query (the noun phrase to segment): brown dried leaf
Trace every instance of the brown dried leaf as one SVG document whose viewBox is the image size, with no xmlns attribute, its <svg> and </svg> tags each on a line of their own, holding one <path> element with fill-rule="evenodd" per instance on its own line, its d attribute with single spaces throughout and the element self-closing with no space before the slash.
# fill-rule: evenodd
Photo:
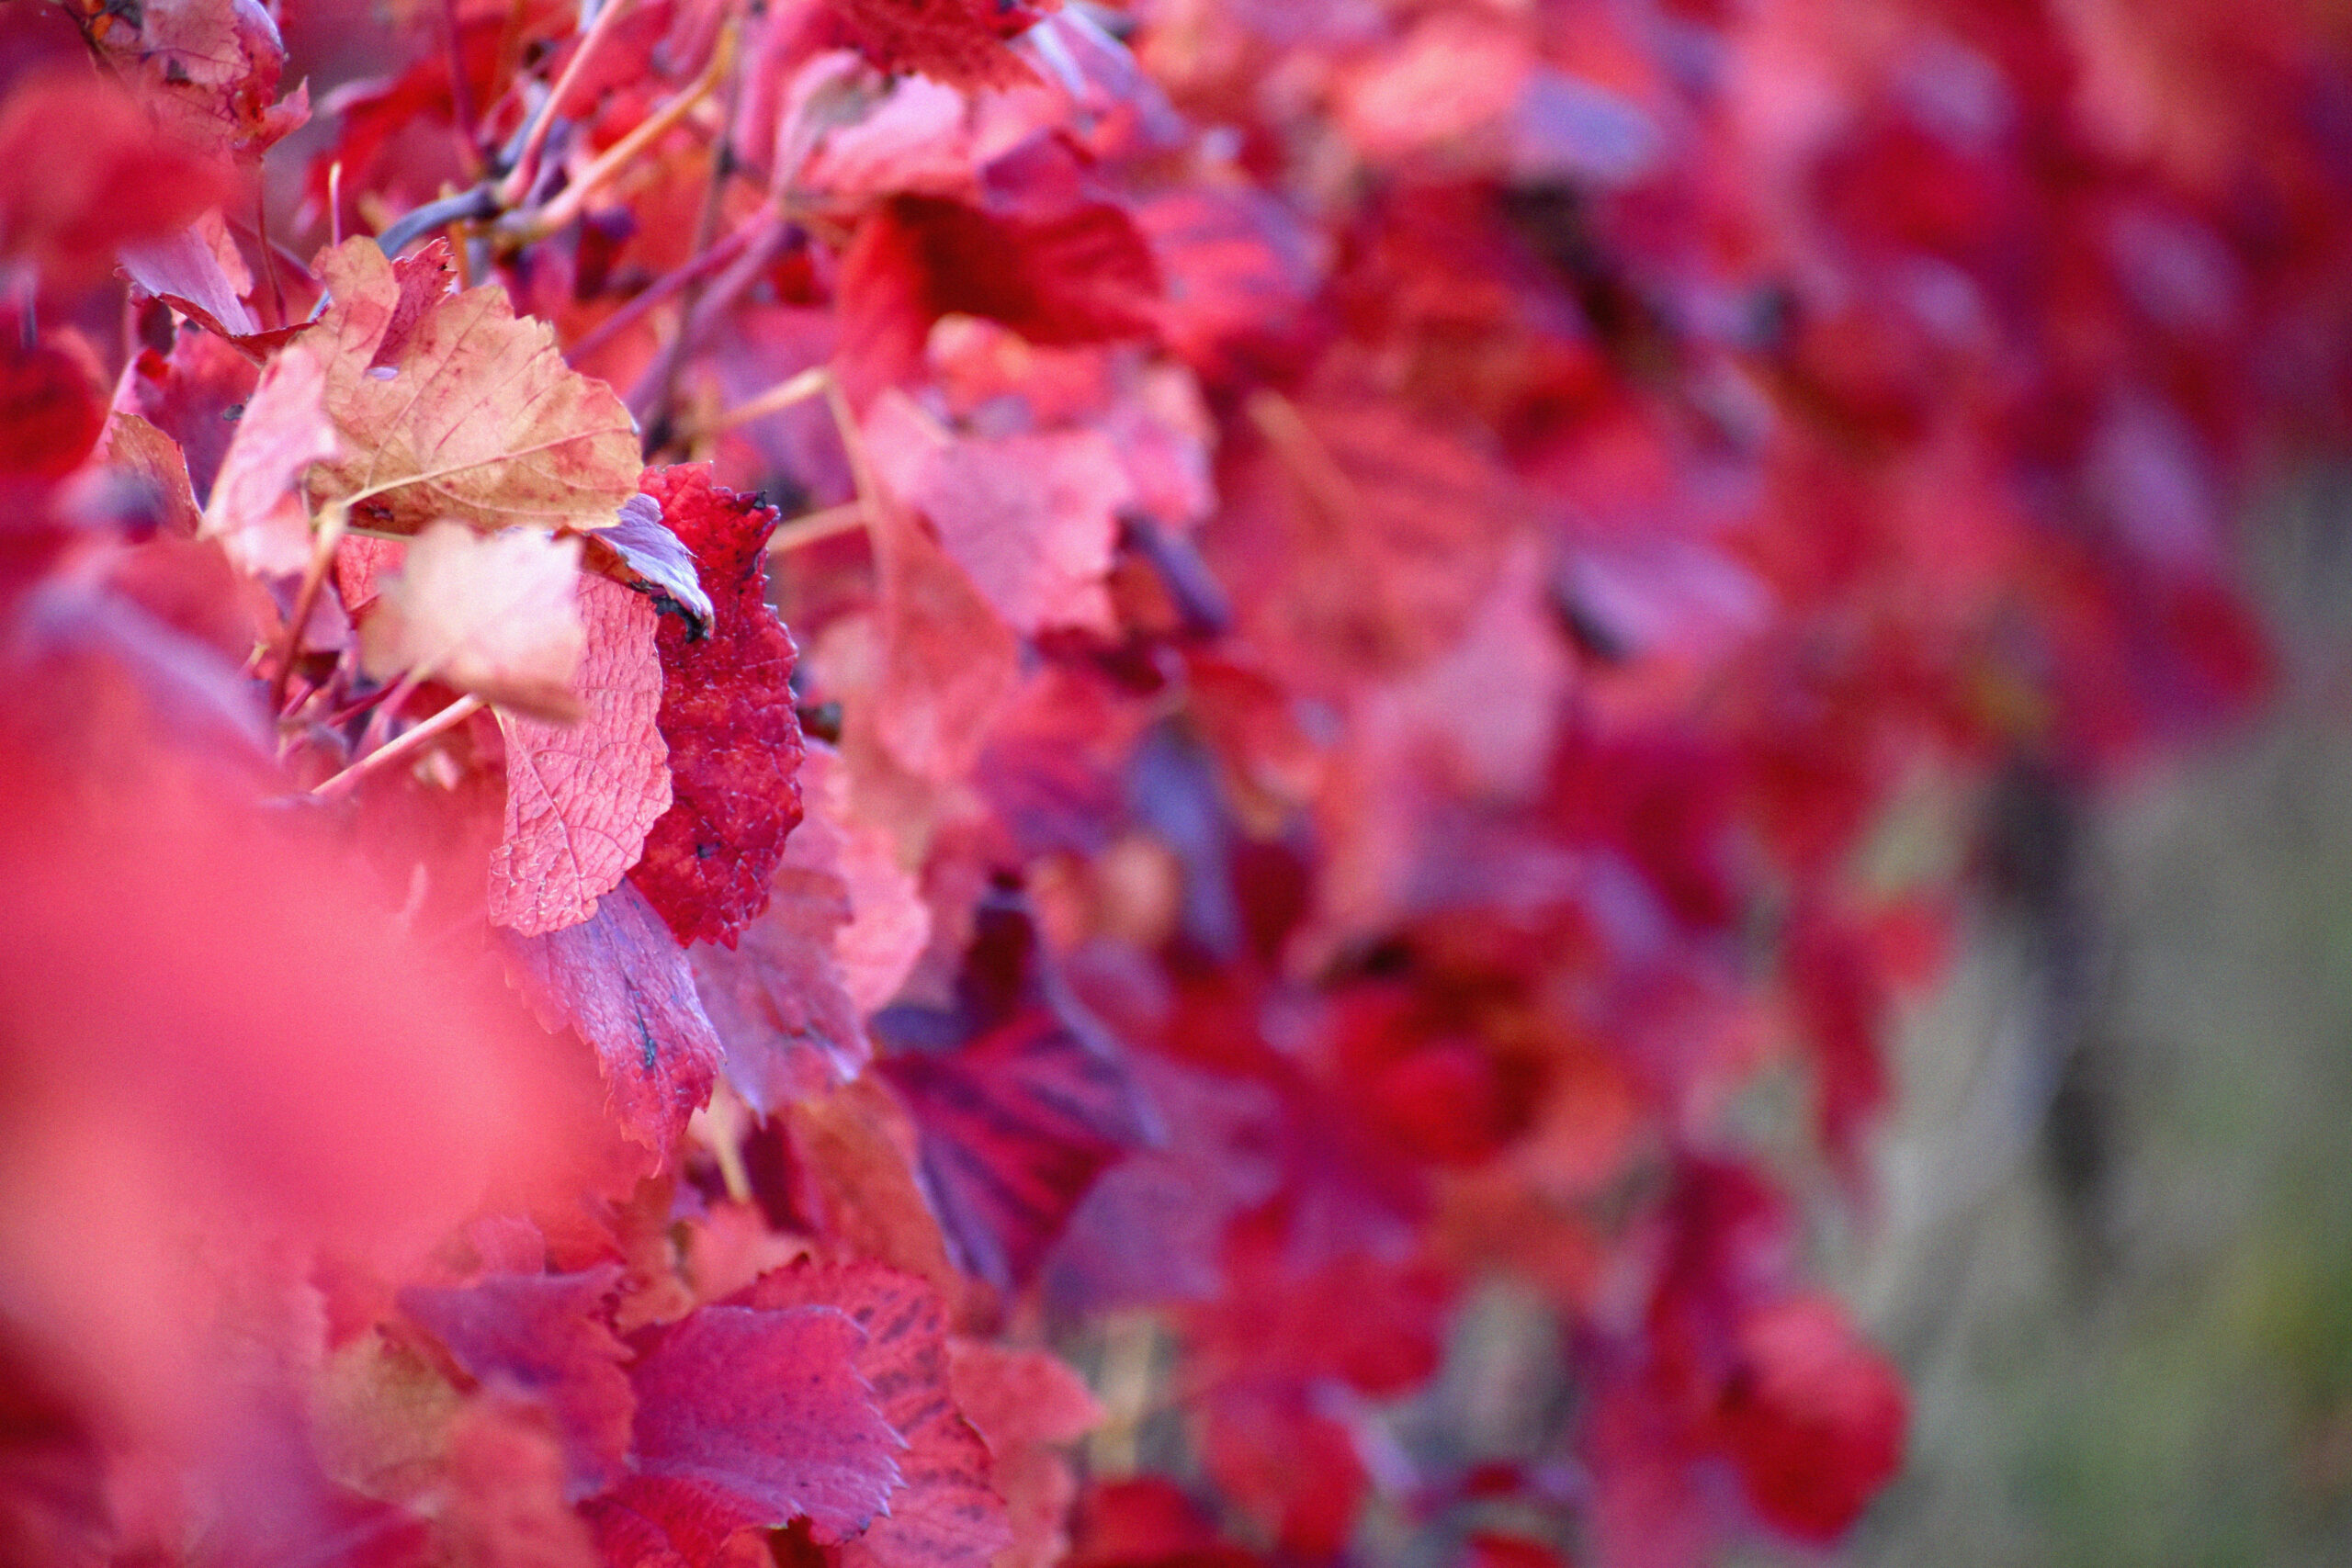
<svg viewBox="0 0 2352 1568">
<path fill-rule="evenodd" d="M 655 611 L 643 598 L 605 578 L 578 578 L 578 604 L 586 650 L 571 686 L 583 711 L 579 723 L 566 727 L 498 709 L 507 750 L 507 800 L 503 837 L 491 862 L 489 908 L 492 921 L 525 935 L 539 935 L 585 921 L 641 854 L 647 830 L 669 807 L 672 796 L 667 749 L 655 724 L 663 681 L 655 641 Z"/>
<path fill-rule="evenodd" d="M 355 239 L 322 254 L 317 264 L 333 300 L 305 341 L 317 343 L 326 367 L 326 410 L 346 443 L 345 454 L 312 472 L 312 498 L 349 502 L 354 527 L 403 536 L 445 518 L 487 531 L 517 525 L 586 531 L 611 525 L 636 489 L 642 464 L 637 433 L 627 409 L 608 386 L 569 368 L 545 322 L 516 317 L 502 287 L 485 286 L 453 295 L 403 296 L 402 279 L 370 239 Z"/>
<path fill-rule="evenodd" d="M 378 603 L 363 627 L 359 654 L 364 671 L 380 680 L 406 671 L 433 677 L 515 711 L 559 723 L 577 723 L 583 710 L 569 686 L 584 653 L 585 638 L 577 605 L 581 542 L 519 529 L 484 537 L 455 524 L 437 524 L 411 542 L 401 570 L 380 581 Z"/>
</svg>

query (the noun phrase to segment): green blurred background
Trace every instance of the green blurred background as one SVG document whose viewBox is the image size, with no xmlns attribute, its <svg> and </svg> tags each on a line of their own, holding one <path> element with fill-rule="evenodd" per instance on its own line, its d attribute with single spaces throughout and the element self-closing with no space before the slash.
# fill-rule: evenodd
<svg viewBox="0 0 2352 1568">
<path fill-rule="evenodd" d="M 2322 473 L 2281 488 L 2247 534 L 2247 578 L 2270 611 L 2282 654 L 2280 699 L 2258 719 L 2109 795 L 2086 800 L 2029 776 L 1983 808 L 2018 863 L 1989 865 L 1992 892 L 1969 913 L 1951 980 L 1907 1012 L 1896 1114 L 1883 1141 L 1879 1213 L 1832 1227 L 1833 1276 L 1911 1373 L 1917 1401 L 1911 1464 L 1842 1556 L 1856 1564 L 2193 1565 L 2352 1564 L 2352 473 Z"/>
</svg>

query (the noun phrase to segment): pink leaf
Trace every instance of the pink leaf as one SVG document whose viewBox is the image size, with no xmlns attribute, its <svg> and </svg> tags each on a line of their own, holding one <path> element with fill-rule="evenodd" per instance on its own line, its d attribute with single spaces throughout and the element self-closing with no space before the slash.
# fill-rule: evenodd
<svg viewBox="0 0 2352 1568">
<path fill-rule="evenodd" d="M 1109 634 L 1114 619 L 1103 579 L 1112 562 L 1120 513 L 1134 503 L 1135 491 L 1111 442 L 1092 431 L 1071 431 L 988 439 L 936 438 L 904 397 L 892 393 L 878 400 L 866 421 L 868 443 L 876 469 L 900 499 L 931 518 L 943 545 L 1008 625 L 1031 637 L 1049 626 L 1078 626 Z"/>
<path fill-rule="evenodd" d="M 641 597 L 604 578 L 582 577 L 578 605 L 588 641 L 571 687 L 584 715 L 576 725 L 560 725 L 498 712 L 507 746 L 507 800 L 503 838 L 492 860 L 489 905 L 492 920 L 526 936 L 545 934 L 587 919 L 640 855 L 647 832 L 672 803 L 667 750 L 655 722 L 663 683 L 654 637 L 655 612 Z"/>
<path fill-rule="evenodd" d="M 596 1509 L 601 1531 L 642 1537 L 650 1526 L 690 1565 L 707 1564 L 739 1529 L 780 1527 L 805 1517 L 820 1540 L 838 1542 L 872 1524 L 900 1480 L 896 1455 L 904 1446 L 884 1417 L 855 1363 L 865 1337 L 847 1316 L 827 1306 L 770 1310 L 713 1304 L 640 1337 L 640 1358 L 630 1371 L 639 1402 L 634 1430 L 637 1472 Z"/>
<path fill-rule="evenodd" d="M 410 1288 L 400 1292 L 400 1308 L 440 1340 L 466 1371 L 485 1383 L 503 1382 L 544 1401 L 560 1432 L 567 1490 L 575 1499 L 617 1482 L 626 1471 L 635 1395 L 622 1367 L 628 1352 L 608 1327 L 608 1300 L 621 1278 L 617 1265 L 582 1273 L 548 1276 L 494 1275 L 464 1289 Z"/>
<path fill-rule="evenodd" d="M 697 996 L 684 951 L 640 895 L 626 885 L 604 897 L 591 919 L 542 936 L 508 939 L 504 946 L 518 984 L 549 1029 L 571 1025 L 596 1051 L 613 1112 L 630 1139 L 664 1156 L 684 1132 L 686 1119 L 708 1099 L 719 1060 L 720 1048 Z"/>
</svg>

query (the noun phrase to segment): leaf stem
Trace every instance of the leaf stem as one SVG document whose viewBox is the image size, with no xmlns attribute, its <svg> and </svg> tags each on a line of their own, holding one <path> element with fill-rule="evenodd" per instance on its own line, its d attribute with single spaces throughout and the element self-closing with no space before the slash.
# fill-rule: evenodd
<svg viewBox="0 0 2352 1568">
<path fill-rule="evenodd" d="M 481 697 L 468 694 L 357 761 L 311 789 L 312 795 L 329 796 L 345 793 L 362 776 L 419 749 L 426 741 L 448 730 L 488 705 Z"/>
<path fill-rule="evenodd" d="M 775 220 L 763 212 L 709 248 L 663 276 L 640 291 L 571 346 L 566 355 L 575 366 L 602 348 L 687 284 L 733 262 L 762 228 Z"/>
<path fill-rule="evenodd" d="M 464 191 L 422 204 L 389 225 L 377 236 L 379 246 L 387 256 L 394 256 L 416 239 L 429 231 L 460 220 L 489 219 L 499 212 L 495 194 L 485 185 L 478 185 Z"/>
<path fill-rule="evenodd" d="M 283 715 L 288 683 L 300 646 L 302 633 L 316 604 L 326 574 L 331 568 L 347 520 L 347 507 L 340 503 L 330 503 L 319 515 L 311 557 L 281 637 L 270 691 L 271 713 Z"/>
</svg>

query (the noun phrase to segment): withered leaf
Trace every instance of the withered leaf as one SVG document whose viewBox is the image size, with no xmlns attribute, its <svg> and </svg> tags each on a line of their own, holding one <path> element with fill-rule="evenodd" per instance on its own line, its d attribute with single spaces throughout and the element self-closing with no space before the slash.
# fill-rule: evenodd
<svg viewBox="0 0 2352 1568">
<path fill-rule="evenodd" d="M 316 344 L 325 369 L 325 405 L 346 450 L 311 472 L 312 499 L 348 502 L 354 527 L 402 536 L 446 518 L 488 531 L 519 524 L 583 532 L 609 526 L 635 490 L 642 464 L 634 423 L 610 387 L 569 368 L 545 322 L 516 318 L 503 288 L 491 284 L 449 296 L 410 288 L 370 239 L 355 239 L 321 254 L 317 266 L 333 300 L 304 341 Z"/>
<path fill-rule="evenodd" d="M 261 0 L 145 0 L 136 6 L 63 0 L 96 52 L 120 75 L 150 91 L 166 131 L 176 141 L 209 152 L 230 152 L 253 159 L 309 118 L 307 84 L 281 102 L 275 101 L 288 56 L 276 23 Z"/>
</svg>

